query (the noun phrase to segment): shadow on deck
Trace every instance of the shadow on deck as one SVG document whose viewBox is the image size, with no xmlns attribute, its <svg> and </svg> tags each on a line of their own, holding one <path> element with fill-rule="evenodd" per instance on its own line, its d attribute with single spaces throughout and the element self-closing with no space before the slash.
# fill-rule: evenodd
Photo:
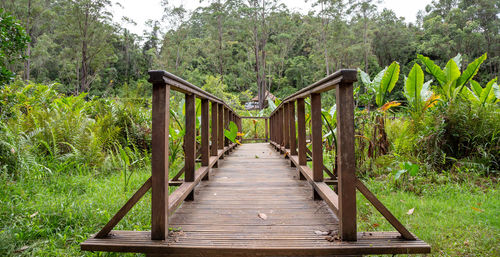
<svg viewBox="0 0 500 257">
<path fill-rule="evenodd" d="M 194 201 L 185 201 L 169 218 L 169 226 L 176 229 L 170 232 L 167 240 L 151 240 L 151 232 L 121 231 L 111 231 L 107 237 L 100 239 L 92 237 L 80 245 L 82 250 L 93 251 L 133 252 L 174 256 L 235 256 L 239 255 L 250 256 L 309 256 L 420 253 L 430 253 L 430 246 L 421 240 L 405 240 L 396 232 L 368 232 L 358 233 L 358 240 L 354 242 L 338 241 L 338 218 L 325 201 L 313 199 L 313 190 L 308 180 L 300 180 L 300 175 L 296 168 L 291 168 L 290 161 L 286 159 L 268 143 L 243 144 L 219 162 L 219 168 L 214 168 L 209 172 L 209 181 L 201 181 L 194 192 Z"/>
</svg>

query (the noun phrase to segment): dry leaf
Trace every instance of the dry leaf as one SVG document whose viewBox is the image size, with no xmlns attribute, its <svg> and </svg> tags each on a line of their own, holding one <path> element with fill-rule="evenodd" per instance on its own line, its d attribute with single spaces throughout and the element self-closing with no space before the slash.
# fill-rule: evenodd
<svg viewBox="0 0 500 257">
<path fill-rule="evenodd" d="M 414 208 L 411 208 L 411 210 L 410 208 L 406 214 L 408 215 L 412 215 L 414 211 Z"/>
<path fill-rule="evenodd" d="M 467 239 L 465 242 L 464 240 L 464 245 L 467 246 L 469 246 L 469 241 Z"/>
<path fill-rule="evenodd" d="M 470 207 L 474 210 L 480 212 L 484 212 L 484 210 L 474 207 Z"/>
<path fill-rule="evenodd" d="M 326 231 L 321 231 L 317 230 L 313 232 L 317 235 L 327 235 L 330 233 Z"/>
<path fill-rule="evenodd" d="M 31 215 L 30 214 L 30 218 L 32 218 L 36 216 L 39 212 L 38 211 L 36 212 Z"/>
<path fill-rule="evenodd" d="M 16 250 L 15 249 L 15 253 L 19 253 L 24 251 L 28 249 L 30 247 L 26 246 L 24 246 L 20 248 Z"/>
<path fill-rule="evenodd" d="M 260 219 L 261 218 L 262 220 L 266 220 L 267 219 L 267 215 L 263 213 L 259 213 L 258 215 Z"/>
<path fill-rule="evenodd" d="M 330 242 L 332 242 L 340 240 L 339 236 L 337 235 L 333 235 L 335 236 L 329 236 L 325 237 L 325 241 L 326 240 Z"/>
<path fill-rule="evenodd" d="M 377 223 L 372 224 L 373 227 L 375 228 L 381 226 Z"/>
</svg>

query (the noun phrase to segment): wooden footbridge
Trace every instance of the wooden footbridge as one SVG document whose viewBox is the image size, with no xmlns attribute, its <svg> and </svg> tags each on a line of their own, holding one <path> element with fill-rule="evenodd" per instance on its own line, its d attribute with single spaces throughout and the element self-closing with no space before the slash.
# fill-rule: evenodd
<svg viewBox="0 0 500 257">
<path fill-rule="evenodd" d="M 424 254 L 430 252 L 430 246 L 409 232 L 355 175 L 354 136 L 353 83 L 356 79 L 356 70 L 341 70 L 286 98 L 266 120 L 266 143 L 244 144 L 240 146 L 224 138 L 223 130 L 232 121 L 241 129 L 241 117 L 220 99 L 165 71 L 150 71 L 150 81 L 153 85 L 152 130 L 152 176 L 144 184 L 100 231 L 81 244 L 81 249 L 87 251 L 131 252 L 144 253 L 150 256 L 355 256 L 375 254 Z M 185 93 L 185 107 L 184 168 L 169 182 L 168 146 L 169 142 L 169 109 L 170 89 Z M 328 170 L 323 163 L 321 103 L 321 93 L 336 89 L 337 115 L 337 163 L 335 171 Z M 398 232 L 358 232 L 356 222 L 356 190 L 366 197 Z M 112 229 L 150 188 L 152 192 L 151 231 L 117 231 Z M 305 98 L 310 98 L 311 106 L 310 151 L 306 140 Z M 201 99 L 201 130 L 196 131 L 196 116 L 195 97 Z M 201 135 L 201 143 L 197 150 L 196 135 Z M 169 194 L 169 186 L 177 186 L 176 190 Z M 196 161 L 201 161 L 201 166 L 196 169 Z M 183 172 L 185 180 L 178 180 Z M 330 178 L 324 179 L 325 172 Z"/>
</svg>

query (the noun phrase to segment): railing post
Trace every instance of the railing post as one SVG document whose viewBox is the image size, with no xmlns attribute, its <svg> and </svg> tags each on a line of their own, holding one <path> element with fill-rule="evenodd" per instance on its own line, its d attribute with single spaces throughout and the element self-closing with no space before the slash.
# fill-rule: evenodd
<svg viewBox="0 0 500 257">
<path fill-rule="evenodd" d="M 311 127 L 312 135 L 312 151 L 313 173 L 313 180 L 316 182 L 323 182 L 323 169 L 322 136 L 322 127 L 321 104 L 321 94 L 317 93 L 313 93 L 311 96 L 311 115 L 312 129 Z"/>
<path fill-rule="evenodd" d="M 289 149 L 290 147 L 290 140 L 289 135 L 290 137 L 289 128 L 290 130 L 289 123 L 289 108 L 290 104 L 289 103 L 285 103 L 283 106 L 283 117 L 284 115 L 283 121 L 283 125 L 284 141 L 285 149 Z"/>
<path fill-rule="evenodd" d="M 355 163 L 354 118 L 353 83 L 341 83 L 336 88 L 337 114 L 337 137 L 338 173 L 338 195 L 339 209 L 338 214 L 341 239 L 347 241 L 357 241 L 356 206 Z"/>
<path fill-rule="evenodd" d="M 297 155 L 297 146 L 296 135 L 295 116 L 295 101 L 291 101 L 290 100 L 288 110 L 289 108 L 289 114 L 288 112 L 289 118 L 288 117 L 289 123 L 289 134 L 290 150 L 290 154 L 293 155 Z"/>
<path fill-rule="evenodd" d="M 193 182 L 195 177 L 195 170 L 196 148 L 196 135 L 195 131 L 196 127 L 196 123 L 195 94 L 185 94 L 185 129 L 184 142 L 185 164 L 185 175 L 184 182 Z M 194 200 L 194 192 L 193 190 L 185 200 Z"/>
<path fill-rule="evenodd" d="M 209 100 L 207 99 L 201 99 L 201 154 L 201 165 L 204 166 L 209 166 L 210 151 L 209 142 Z M 207 172 L 206 176 L 202 179 L 204 180 L 208 180 L 209 178 L 209 173 L 211 172 Z"/>
<path fill-rule="evenodd" d="M 278 112 L 278 120 L 279 129 L 278 131 L 279 135 L 279 139 L 280 153 L 281 151 L 281 147 L 284 146 L 284 141 L 283 124 L 283 112 L 281 107 Z"/>
<path fill-rule="evenodd" d="M 169 112 L 170 86 L 165 83 L 161 74 L 153 79 L 154 73 L 150 71 L 150 80 L 153 84 L 152 117 L 152 199 L 151 234 L 151 239 L 156 240 L 165 240 L 168 234 L 168 186 L 169 174 L 168 176 L 169 165 L 168 161 L 169 157 Z"/>
<path fill-rule="evenodd" d="M 237 116 L 236 116 L 238 128 L 238 132 L 242 133 L 242 127 L 241 118 Z M 242 136 L 238 136 L 240 142 L 244 141 L 242 140 Z"/>
<path fill-rule="evenodd" d="M 269 133 L 268 130 L 268 118 L 264 119 L 265 121 L 265 142 L 268 142 Z"/>
<path fill-rule="evenodd" d="M 305 103 L 303 98 L 299 98 L 298 100 L 297 98 L 297 109 L 298 141 L 298 153 L 299 165 L 307 165 L 306 143 L 306 133 L 305 112 Z"/>
<path fill-rule="evenodd" d="M 218 119 L 217 121 L 218 115 L 218 105 L 216 102 L 212 102 L 211 105 L 211 140 L 210 155 L 212 156 L 216 156 L 218 155 L 217 151 L 218 149 L 217 144 L 218 146 Z M 218 159 L 213 166 L 215 168 L 219 167 L 218 166 Z"/>
<path fill-rule="evenodd" d="M 218 148 L 219 150 L 223 150 L 224 148 L 224 108 L 223 104 L 218 104 Z M 223 153 L 220 158 L 220 159 L 224 159 L 224 153 Z"/>
<path fill-rule="evenodd" d="M 229 109 L 224 107 L 224 129 L 229 129 Z M 224 137 L 224 146 L 229 146 L 229 139 L 228 139 Z"/>
</svg>

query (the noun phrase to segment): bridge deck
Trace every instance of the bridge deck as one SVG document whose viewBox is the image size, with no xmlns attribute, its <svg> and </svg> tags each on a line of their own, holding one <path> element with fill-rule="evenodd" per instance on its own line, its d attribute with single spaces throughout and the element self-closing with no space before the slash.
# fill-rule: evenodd
<svg viewBox="0 0 500 257">
<path fill-rule="evenodd" d="M 104 251 L 137 252 L 163 254 L 175 254 L 195 256 L 238 254 L 247 255 L 320 255 L 406 253 L 426 253 L 430 251 L 430 246 L 421 240 L 411 241 L 399 239 L 399 233 L 389 232 L 358 233 L 358 242 L 343 242 L 336 240 L 329 241 L 319 232 L 330 232 L 334 236 L 338 229 L 338 219 L 324 201 L 313 200 L 311 187 L 307 181 L 298 179 L 298 172 L 291 167 L 289 161 L 285 159 L 268 144 L 244 144 L 220 161 L 219 168 L 212 169 L 209 181 L 202 181 L 195 191 L 194 201 L 184 202 L 169 219 L 170 227 L 174 228 L 166 241 L 151 241 L 149 232 L 121 231 L 112 231 L 108 237 L 103 239 L 90 238 L 80 246 L 83 250 Z"/>
</svg>

